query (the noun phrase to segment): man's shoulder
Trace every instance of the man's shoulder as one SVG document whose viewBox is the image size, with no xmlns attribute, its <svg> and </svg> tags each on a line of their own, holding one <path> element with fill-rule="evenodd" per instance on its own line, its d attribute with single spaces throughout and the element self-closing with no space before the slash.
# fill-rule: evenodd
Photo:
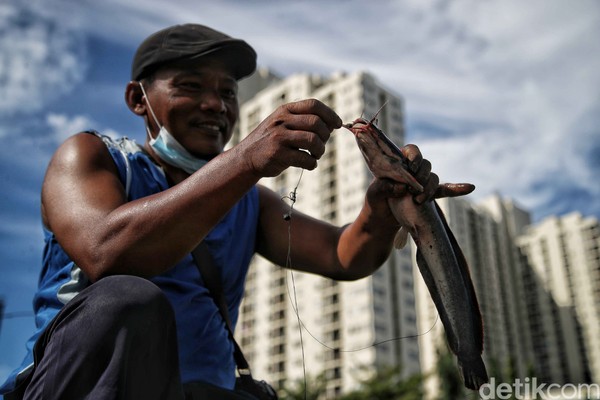
<svg viewBox="0 0 600 400">
<path fill-rule="evenodd" d="M 110 149 L 116 149 L 122 152 L 129 154 L 137 153 L 143 151 L 141 146 L 134 140 L 129 138 L 126 136 L 119 137 L 111 136 L 100 133 L 96 131 L 86 131 L 86 132 L 94 135 L 101 139 L 106 146 Z"/>
<path fill-rule="evenodd" d="M 66 168 L 75 168 L 78 170 L 91 170 L 100 167 L 113 169 L 116 160 L 125 159 L 129 158 L 129 155 L 142 152 L 141 148 L 135 141 L 125 137 L 117 138 L 102 134 L 96 131 L 89 130 L 77 133 L 66 139 L 59 147 L 55 153 L 50 167 L 55 166 L 59 166 L 59 170 Z"/>
</svg>

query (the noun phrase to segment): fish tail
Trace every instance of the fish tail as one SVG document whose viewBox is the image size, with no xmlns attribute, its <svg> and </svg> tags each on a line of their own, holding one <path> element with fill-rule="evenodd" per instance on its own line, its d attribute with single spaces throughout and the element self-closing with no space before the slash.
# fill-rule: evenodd
<svg viewBox="0 0 600 400">
<path fill-rule="evenodd" d="M 484 384 L 488 382 L 488 377 L 487 373 L 486 368 L 481 357 L 477 357 L 466 361 L 459 358 L 458 363 L 461 375 L 463 376 L 464 382 L 466 387 L 473 390 L 477 390 Z"/>
</svg>

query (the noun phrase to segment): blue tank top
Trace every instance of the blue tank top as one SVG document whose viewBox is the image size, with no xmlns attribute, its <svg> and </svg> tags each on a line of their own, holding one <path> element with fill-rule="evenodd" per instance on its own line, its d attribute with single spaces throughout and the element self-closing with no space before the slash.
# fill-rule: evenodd
<svg viewBox="0 0 600 400">
<path fill-rule="evenodd" d="M 169 270 L 151 279 L 166 295 L 175 311 L 182 383 L 205 381 L 231 390 L 235 383 L 235 362 L 233 356 L 233 345 L 229 338 L 225 323 L 217 307 L 205 286 L 191 255 L 191 253 Z M 254 186 L 232 209 L 208 235 L 205 240 L 216 264 L 220 269 L 230 317 L 234 328 L 238 318 L 238 311 L 243 295 L 245 279 L 249 264 L 254 252 L 259 208 L 258 191 Z M 45 239 L 42 268 L 36 293 L 33 300 L 35 315 L 36 331 L 26 344 L 27 354 L 21 366 L 12 373 L 0 389 L 0 394 L 12 390 L 20 379 L 25 377 L 33 367 L 32 349 L 37 339 L 63 306 L 89 284 L 89 280 L 81 270 L 66 254 L 51 231 L 44 229 Z M 124 138 L 115 141 L 106 136 L 94 133 L 104 141 L 117 167 L 129 201 L 148 196 L 168 189 L 168 184 L 164 173 L 134 141 Z"/>
</svg>

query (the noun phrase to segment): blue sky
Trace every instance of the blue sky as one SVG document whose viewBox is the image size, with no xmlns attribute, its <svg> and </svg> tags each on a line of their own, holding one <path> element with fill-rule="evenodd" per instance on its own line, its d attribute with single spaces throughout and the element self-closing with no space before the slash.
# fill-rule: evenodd
<svg viewBox="0 0 600 400">
<path fill-rule="evenodd" d="M 369 70 L 384 85 L 405 99 L 407 141 L 417 143 L 443 181 L 469 181 L 478 185 L 473 200 L 495 193 L 511 198 L 531 212 L 535 220 L 579 210 L 583 215 L 600 217 L 600 63 L 600 2 L 592 0 L 497 1 L 321 1 L 277 2 L 170 0 L 121 1 L 11 0 L 0 3 L 0 216 L 0 296 L 6 300 L 6 313 L 30 309 L 40 264 L 42 239 L 39 211 L 39 192 L 45 168 L 54 150 L 66 137 L 88 127 L 113 135 L 125 135 L 143 142 L 144 136 L 142 121 L 129 112 L 122 101 L 132 55 L 140 41 L 154 31 L 176 23 L 201 22 L 247 41 L 258 51 L 258 63 L 284 76 L 300 71 L 327 75 L 337 71 Z M 33 326 L 32 318 L 22 317 L 3 320 L 0 330 L 0 381 L 20 362 L 26 339 Z"/>
</svg>

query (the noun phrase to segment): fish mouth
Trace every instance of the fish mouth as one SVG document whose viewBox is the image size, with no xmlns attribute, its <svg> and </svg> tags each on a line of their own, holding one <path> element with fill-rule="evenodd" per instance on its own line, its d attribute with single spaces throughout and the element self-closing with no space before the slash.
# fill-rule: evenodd
<svg viewBox="0 0 600 400">
<path fill-rule="evenodd" d="M 424 188 L 413 175 L 409 172 L 408 167 L 409 162 L 401 151 L 381 130 L 371 123 L 359 117 L 354 122 L 343 125 L 343 127 L 349 130 L 355 135 L 357 142 L 363 153 L 364 157 L 368 160 L 369 156 L 365 154 L 370 152 L 367 150 L 362 150 L 366 143 L 371 143 L 371 148 L 377 148 L 378 152 L 392 159 L 395 159 L 401 162 L 402 167 L 398 168 L 384 169 L 381 171 L 373 170 L 373 163 L 366 162 L 374 175 L 380 178 L 388 178 L 398 182 L 407 184 L 413 190 L 417 193 L 422 193 Z"/>
</svg>

